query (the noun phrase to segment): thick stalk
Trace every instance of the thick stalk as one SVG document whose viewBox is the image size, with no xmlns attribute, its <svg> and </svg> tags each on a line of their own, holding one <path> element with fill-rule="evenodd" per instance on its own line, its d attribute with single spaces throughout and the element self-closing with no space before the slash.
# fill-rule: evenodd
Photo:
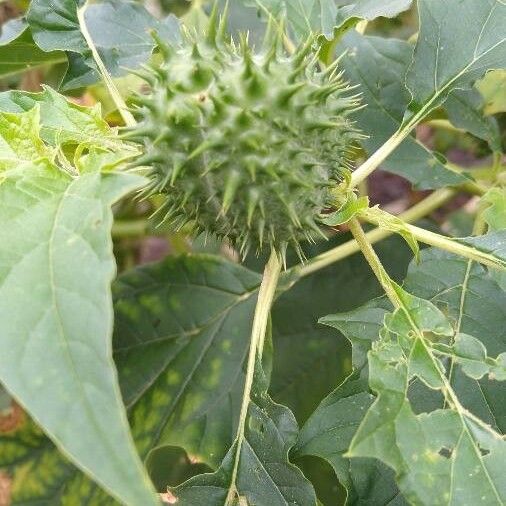
<svg viewBox="0 0 506 506">
<path fill-rule="evenodd" d="M 352 240 L 317 256 L 304 264 L 293 267 L 286 272 L 282 277 L 291 277 L 295 281 L 320 270 L 360 251 L 360 247 L 355 240 Z M 416 221 L 426 216 L 436 209 L 440 207 L 456 195 L 456 190 L 448 188 L 444 188 L 435 192 L 405 212 L 397 217 L 408 223 Z M 393 232 L 383 229 L 378 228 L 367 233 L 366 236 L 368 241 L 373 244 L 390 236 Z"/>
<path fill-rule="evenodd" d="M 500 269 L 506 269 L 506 261 L 489 253 L 484 252 L 455 240 L 410 224 L 405 223 L 406 230 L 412 234 L 414 238 L 423 243 L 433 246 L 478 262 L 493 268 Z M 378 225 L 379 223 L 374 216 L 368 215 L 363 218 L 374 224 Z"/>
<path fill-rule="evenodd" d="M 412 128 L 409 123 L 397 131 L 375 152 L 359 167 L 352 173 L 350 184 L 350 187 L 356 187 L 384 162 L 389 155 L 398 147 L 409 134 Z"/>
<path fill-rule="evenodd" d="M 357 218 L 353 218 L 349 223 L 349 227 L 351 232 L 364 256 L 391 302 L 397 308 L 402 307 L 402 303 L 394 288 L 390 277 L 386 271 L 363 230 Z"/>
<path fill-rule="evenodd" d="M 118 110 L 121 115 L 126 126 L 135 126 L 136 122 L 133 116 L 128 109 L 101 58 L 86 25 L 85 16 L 85 12 L 88 6 L 88 2 L 85 2 L 83 6 L 77 10 L 77 14 L 80 30 L 85 39 L 88 46 L 91 51 L 94 60 L 98 68 L 102 78 Z"/>
<path fill-rule="evenodd" d="M 270 258 L 265 268 L 260 288 L 253 322 L 245 382 L 239 421 L 235 442 L 236 448 L 234 466 L 226 504 L 230 504 L 236 490 L 236 481 L 242 446 L 244 438 L 246 420 L 250 401 L 255 369 L 256 360 L 262 356 L 263 349 L 270 311 L 275 294 L 281 268 L 281 263 L 275 251 L 272 251 Z"/>
</svg>

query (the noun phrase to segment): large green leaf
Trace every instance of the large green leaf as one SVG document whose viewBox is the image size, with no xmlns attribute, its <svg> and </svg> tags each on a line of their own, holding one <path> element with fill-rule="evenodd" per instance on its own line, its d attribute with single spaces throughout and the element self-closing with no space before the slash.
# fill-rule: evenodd
<svg viewBox="0 0 506 506">
<path fill-rule="evenodd" d="M 194 255 L 168 259 L 160 263 L 137 268 L 120 276 L 113 286 L 116 327 L 113 343 L 121 388 L 130 412 L 130 422 L 137 447 L 143 458 L 150 458 L 153 449 L 158 453 L 167 445 L 184 447 L 194 461 L 205 462 L 215 468 L 232 445 L 239 414 L 244 377 L 243 364 L 248 348 L 253 314 L 260 276 L 240 266 L 217 257 Z M 70 496 L 84 504 L 91 495 L 98 504 L 113 503 L 52 449 L 47 458 L 47 486 L 14 491 L 13 504 L 22 504 L 25 498 L 42 501 L 44 505 L 62 504 L 71 506 Z M 12 453 L 16 457 L 2 464 L 12 466 L 15 480 L 20 480 L 25 468 L 29 467 L 40 482 L 46 483 L 43 472 L 36 467 L 39 455 L 52 447 L 47 440 L 39 438 L 27 451 Z M 9 440 L 0 438 L 0 452 L 7 456 Z"/>
<path fill-rule="evenodd" d="M 109 235 L 112 221 L 111 205 L 120 197 L 139 186 L 139 177 L 119 173 L 101 174 L 98 167 L 74 178 L 44 160 L 36 164 L 26 164 L 8 172 L 0 187 L 0 219 L 3 224 L 0 234 L 0 315 L 1 335 L 0 380 L 67 455 L 98 482 L 128 504 L 156 504 L 130 438 L 110 350 L 113 313 L 109 286 L 115 271 Z"/>
<path fill-rule="evenodd" d="M 412 0 L 386 0 L 379 2 L 375 0 L 320 0 L 302 0 L 297 2 L 285 0 L 242 0 L 248 5 L 255 6 L 264 14 L 278 18 L 282 13 L 286 15 L 289 24 L 297 38 L 303 38 L 314 32 L 323 34 L 329 39 L 333 39 L 336 33 L 353 26 L 361 20 L 372 20 L 379 17 L 387 17 L 391 18 L 406 10 L 411 6 Z"/>
<path fill-rule="evenodd" d="M 115 288 L 116 331 L 114 340 L 115 358 L 119 371 L 123 394 L 127 405 L 133 405 L 131 412 L 132 432 L 143 457 L 153 448 L 165 445 L 182 446 L 193 458 L 213 466 L 219 463 L 232 443 L 235 425 L 238 418 L 244 380 L 243 363 L 248 351 L 251 326 L 258 288 L 261 280 L 259 275 L 217 257 L 190 256 L 167 260 L 163 263 L 140 268 L 120 278 Z"/>
<path fill-rule="evenodd" d="M 411 60 L 412 47 L 409 43 L 395 39 L 385 39 L 377 37 L 363 36 L 355 32 L 350 32 L 343 39 L 337 48 L 338 52 L 349 51 L 341 63 L 346 71 L 345 76 L 352 84 L 358 84 L 365 107 L 354 116 L 358 125 L 367 136 L 362 143 L 367 152 L 371 154 L 380 147 L 401 125 L 404 113 L 409 102 L 409 96 L 404 85 L 404 76 Z M 382 168 L 407 178 L 416 186 L 422 189 L 437 188 L 466 181 L 463 177 L 451 171 L 429 150 L 413 137 L 408 136 L 398 148 L 382 163 Z"/>
<path fill-rule="evenodd" d="M 372 457 L 380 459 L 395 469 L 402 493 L 414 504 L 447 504 L 453 501 L 475 503 L 481 501 L 487 504 L 503 504 L 506 494 L 506 480 L 502 479 L 501 462 L 506 456 L 506 443 L 497 432 L 463 407 L 446 375 L 446 369 L 437 351 L 437 343 L 445 341 L 454 334 L 454 330 L 444 315 L 430 302 L 413 296 L 396 287 L 400 305 L 393 313 L 386 316 L 380 339 L 374 343 L 369 355 L 369 382 L 378 397 L 367 413 L 352 441 L 348 453 L 352 457 Z M 416 415 L 407 396 L 410 380 L 417 378 L 430 388 L 444 392 L 448 404 L 442 409 Z"/>
<path fill-rule="evenodd" d="M 506 39 L 503 28 L 506 24 L 506 4 L 501 0 L 449 0 L 442 2 L 438 0 L 419 0 L 418 5 L 420 20 L 420 32 L 414 54 L 413 63 L 407 75 L 407 84 L 412 96 L 406 118 L 407 122 L 418 121 L 443 103 L 454 89 L 469 89 L 475 81 L 483 76 L 488 70 L 504 68 L 506 60 Z"/>
<path fill-rule="evenodd" d="M 85 16 L 86 26 L 109 73 L 114 76 L 122 75 L 130 68 L 135 68 L 148 61 L 154 46 L 154 41 L 148 32 L 153 29 L 158 31 L 162 37 L 168 41 L 178 41 L 179 31 L 177 20 L 171 16 L 162 21 L 156 20 L 141 4 L 131 1 L 107 0 L 100 3 L 92 4 L 86 9 Z M 27 15 L 27 19 L 32 31 L 33 37 L 37 45 L 45 51 L 61 50 L 68 52 L 69 68 L 62 84 L 63 89 L 77 88 L 91 84 L 99 80 L 99 76 L 89 48 L 81 32 L 76 10 L 85 3 L 79 0 L 59 0 L 49 3 L 44 0 L 33 0 Z"/>
<path fill-rule="evenodd" d="M 66 62 L 67 59 L 64 52 L 56 51 L 46 52 L 42 50 L 34 43 L 30 30 L 25 22 L 18 19 L 6 22 L 2 27 L 0 39 L 0 77 L 6 77 L 20 73 L 30 69 L 53 64 Z"/>
<path fill-rule="evenodd" d="M 486 272 L 484 268 L 467 260 L 435 249 L 422 251 L 420 264 L 411 264 L 405 286 L 411 292 L 430 301 L 443 310 L 452 323 L 457 339 L 451 351 L 445 345 L 436 343 L 434 353 L 443 352 L 439 357 L 451 357 L 453 364 L 449 381 L 462 406 L 498 431 L 506 430 L 505 390 L 497 380 L 504 371 L 504 361 L 495 375 L 491 369 L 498 363 L 487 357 L 487 353 L 495 357 L 506 352 L 506 294 L 497 284 L 492 274 Z M 354 432 L 364 415 L 364 405 L 370 404 L 369 392 L 364 380 L 355 375 L 324 400 L 302 429 L 296 448 L 296 455 L 315 455 L 326 459 L 332 464 L 341 482 L 347 487 L 350 501 L 357 497 L 371 501 L 375 504 L 387 504 L 396 493 L 391 476 L 379 463 L 362 458 L 350 460 L 343 458 Z M 385 298 L 377 299 L 354 311 L 325 317 L 320 321 L 343 332 L 353 345 L 354 365 L 358 370 L 366 365 L 366 354 L 380 336 L 385 318 L 391 309 L 391 305 Z M 412 381 L 406 393 L 414 413 L 431 412 L 445 407 L 444 397 L 436 390 L 427 388 L 420 380 Z M 369 481 L 362 481 L 364 472 L 368 473 Z M 490 378 L 480 376 L 492 373 Z"/>
<path fill-rule="evenodd" d="M 23 113 L 0 113 L 0 156 L 5 162 L 0 185 L 0 219 L 3 224 L 0 234 L 0 339 L 3 352 L 0 358 L 0 380 L 68 457 L 115 496 L 130 504 L 138 503 L 157 504 L 132 443 L 111 355 L 111 344 L 113 315 L 110 284 L 116 272 L 110 237 L 112 218 L 111 205 L 144 182 L 143 177 L 115 172 L 102 173 L 102 168 L 123 153 L 107 153 L 90 145 L 88 153 L 79 157 L 75 168 L 55 154 L 58 149 L 48 147 L 39 137 L 40 102 Z"/>
<path fill-rule="evenodd" d="M 238 451 L 236 442 L 227 454 L 218 470 L 212 474 L 206 474 L 195 477 L 173 490 L 178 504 L 189 506 L 217 506 L 241 504 L 254 504 L 274 506 L 294 505 L 307 506 L 316 505 L 316 497 L 312 486 L 299 469 L 288 461 L 288 452 L 295 442 L 298 430 L 297 424 L 293 415 L 287 408 L 274 403 L 267 394 L 268 382 L 258 360 L 257 361 L 254 382 L 247 415 L 244 438 Z M 237 458 L 237 474 L 234 472 Z"/>
</svg>

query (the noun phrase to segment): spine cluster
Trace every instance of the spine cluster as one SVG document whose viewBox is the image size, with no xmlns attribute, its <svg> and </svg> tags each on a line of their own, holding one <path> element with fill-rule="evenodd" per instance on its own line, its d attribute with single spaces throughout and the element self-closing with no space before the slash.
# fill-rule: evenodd
<svg viewBox="0 0 506 506">
<path fill-rule="evenodd" d="M 243 35 L 238 44 L 226 37 L 224 18 L 218 23 L 215 11 L 205 37 L 185 33 L 184 42 L 176 49 L 158 40 L 163 62 L 149 67 L 142 74 L 149 87 L 149 93 L 136 95 L 132 101 L 140 123 L 126 135 L 145 145 L 145 155 L 138 159 L 137 164 L 150 166 L 148 194 L 162 194 L 165 199 L 158 213 L 176 229 L 189 225 L 198 233 L 205 232 L 230 240 L 244 255 L 251 249 L 258 252 L 269 246 L 283 255 L 290 244 L 302 255 L 300 243 L 323 234 L 317 223 L 318 215 L 332 202 L 331 190 L 347 173 L 358 133 L 348 117 L 358 107 L 357 96 L 350 96 L 350 88 L 343 81 L 336 64 L 322 71 L 312 37 L 290 55 L 284 53 L 279 34 L 267 34 L 262 51 L 254 52 Z"/>
</svg>

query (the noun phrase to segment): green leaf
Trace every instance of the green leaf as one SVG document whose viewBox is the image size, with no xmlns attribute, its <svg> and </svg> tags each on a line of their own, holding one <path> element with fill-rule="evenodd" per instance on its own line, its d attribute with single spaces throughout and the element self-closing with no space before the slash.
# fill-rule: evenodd
<svg viewBox="0 0 506 506">
<path fill-rule="evenodd" d="M 234 444 L 215 473 L 195 477 L 172 490 L 178 504 L 192 506 L 219 506 L 237 504 L 262 504 L 276 506 L 290 504 L 304 506 L 316 505 L 316 497 L 312 486 L 299 469 L 288 461 L 288 452 L 295 442 L 298 430 L 297 424 L 293 415 L 288 409 L 273 402 L 267 394 L 268 382 L 258 360 L 257 361 L 252 393 L 247 415 L 244 438 L 239 455 Z M 237 476 L 233 476 L 235 458 L 238 458 Z M 236 486 L 231 488 L 233 481 Z"/>
<path fill-rule="evenodd" d="M 213 466 L 218 464 L 232 443 L 239 413 L 244 376 L 243 364 L 247 354 L 252 321 L 258 288 L 261 280 L 259 275 L 217 257 L 192 256 L 168 260 L 162 263 L 139 268 L 121 277 L 114 288 L 116 319 L 114 343 L 115 356 L 125 401 L 131 408 L 132 431 L 141 455 L 146 456 L 152 448 L 168 445 L 181 446 L 195 459 Z"/>
<path fill-rule="evenodd" d="M 7 21 L 2 27 L 0 39 L 0 77 L 4 78 L 24 72 L 32 68 L 66 62 L 67 58 L 63 52 L 59 51 L 46 52 L 40 49 L 34 42 L 30 30 L 25 21 L 18 19 Z"/>
<path fill-rule="evenodd" d="M 502 188 L 493 188 L 484 195 L 482 199 L 483 203 L 487 204 L 487 208 L 483 212 L 483 217 L 485 220 L 491 231 L 497 231 L 506 229 L 506 189 Z"/>
<path fill-rule="evenodd" d="M 71 102 L 46 85 L 41 93 L 32 93 L 16 90 L 0 93 L 0 111 L 16 113 L 38 109 L 40 113 L 40 137 L 47 143 L 53 146 L 57 146 L 69 143 L 74 144 L 87 144 L 103 148 L 120 149 L 125 149 L 127 146 L 119 141 L 116 131 L 110 128 L 106 121 L 102 119 L 100 105 L 92 107 L 84 107 Z"/>
<path fill-rule="evenodd" d="M 314 32 L 321 33 L 331 41 L 343 31 L 352 27 L 362 20 L 370 21 L 379 17 L 385 17 L 392 18 L 411 7 L 412 0 L 385 0 L 381 2 L 374 0 L 324 0 L 303 0 L 296 2 L 284 0 L 243 0 L 247 5 L 256 6 L 263 14 L 277 18 L 284 13 L 297 38 L 302 39 Z"/>
<path fill-rule="evenodd" d="M 7 388 L 28 410 L 63 451 L 98 482 L 116 496 L 128 503 L 156 504 L 131 441 L 110 353 L 110 338 L 112 330 L 112 306 L 109 286 L 115 271 L 109 235 L 112 221 L 111 205 L 121 197 L 139 186 L 140 180 L 135 176 L 117 173 L 101 175 L 98 168 L 74 178 L 47 162 L 23 165 L 19 170 L 11 171 L 0 186 L 0 219 L 3 223 L 0 234 L 0 298 L 1 346 L 4 351 L 0 357 L 0 379 Z"/>
<path fill-rule="evenodd" d="M 373 457 L 382 460 L 395 470 L 400 488 L 408 500 L 414 504 L 446 504 L 450 502 L 475 504 L 481 501 L 487 504 L 502 504 L 506 498 L 506 481 L 502 478 L 501 463 L 506 456 L 506 442 L 490 427 L 469 412 L 461 405 L 446 376 L 445 368 L 434 352 L 431 343 L 435 340 L 451 336 L 453 330 L 443 315 L 430 302 L 417 298 L 398 288 L 401 306 L 386 317 L 381 339 L 374 344 L 369 356 L 370 386 L 379 396 L 367 413 L 352 441 L 348 453 L 349 457 Z M 409 381 L 417 377 L 430 388 L 444 391 L 449 403 L 445 408 L 416 416 L 407 397 Z"/>
<path fill-rule="evenodd" d="M 357 125 L 368 136 L 361 142 L 364 148 L 370 155 L 381 147 L 401 125 L 404 113 L 409 102 L 409 95 L 404 85 L 404 77 L 412 56 L 412 46 L 406 42 L 395 39 L 386 39 L 377 37 L 363 36 L 355 32 L 349 32 L 337 47 L 338 54 L 347 51 L 347 55 L 342 60 L 342 65 L 345 70 L 345 78 L 353 84 L 359 85 L 359 90 L 362 94 L 362 101 L 366 106 L 354 115 Z M 441 163 L 437 157 L 413 137 L 409 135 L 394 152 L 382 164 L 383 169 L 405 177 L 420 189 L 432 189 L 462 183 L 467 179 L 457 174 Z"/>
<path fill-rule="evenodd" d="M 361 197 L 357 198 L 355 194 L 351 194 L 350 198 L 336 211 L 326 215 L 322 215 L 320 221 L 324 224 L 333 227 L 344 224 L 351 220 L 355 215 L 365 210 L 369 207 L 369 201 L 368 197 Z"/>
<path fill-rule="evenodd" d="M 102 173 L 103 160 L 109 161 L 112 155 L 92 152 L 80 158 L 80 173 L 73 167 L 60 168 L 51 161 L 50 153 L 39 137 L 39 105 L 23 113 L 0 113 L 0 153 L 12 163 L 3 171 L 0 187 L 0 288 L 0 345 L 4 351 L 0 357 L 0 381 L 45 430 L 64 454 L 115 496 L 128 503 L 157 504 L 131 440 L 111 354 L 113 312 L 110 284 L 116 273 L 110 235 L 112 220 L 111 205 L 143 183 L 144 178 L 123 173 Z"/>
<path fill-rule="evenodd" d="M 420 30 L 412 64 L 407 75 L 406 82 L 412 96 L 406 116 L 406 123 L 414 123 L 425 117 L 436 108 L 442 105 L 452 91 L 456 89 L 468 89 L 489 70 L 504 68 L 506 57 L 506 41 L 503 28 L 506 23 L 506 4 L 501 0 L 448 0 L 444 2 L 437 0 L 419 0 L 418 6 L 420 19 Z"/>
<path fill-rule="evenodd" d="M 431 301 L 444 311 L 453 323 L 457 334 L 463 333 L 476 337 L 486 348 L 489 355 L 496 356 L 506 351 L 506 293 L 497 283 L 492 272 L 487 273 L 484 268 L 463 258 L 433 249 L 422 251 L 420 265 L 411 265 L 406 280 L 405 289 Z M 506 391 L 499 383 L 483 378 L 479 383 L 464 376 L 459 367 L 455 367 L 451 379 L 452 385 L 459 396 L 461 403 L 484 421 L 502 432 L 506 431 Z"/>
<path fill-rule="evenodd" d="M 139 3 L 130 1 L 108 0 L 105 2 L 92 4 L 86 9 L 85 16 L 86 25 L 101 57 L 107 69 L 112 76 L 124 75 L 128 70 L 138 67 L 150 58 L 155 43 L 149 33 L 151 29 L 157 30 L 166 41 L 177 41 L 179 37 L 179 27 L 176 18 L 171 16 L 162 21 L 157 20 Z M 64 50 L 69 53 L 69 68 L 62 84 L 62 89 L 66 90 L 85 86 L 100 80 L 91 52 L 80 30 L 77 14 L 77 10 L 84 2 L 76 0 L 57 0 L 49 4 L 44 0 L 33 0 L 27 14 L 27 18 L 36 44 L 44 51 Z"/>
<path fill-rule="evenodd" d="M 492 151 L 501 152 L 501 133 L 496 119 L 485 116 L 483 109 L 484 107 L 483 98 L 477 90 L 474 89 L 465 91 L 455 91 L 450 94 L 445 104 L 449 119 L 454 126 L 463 129 L 484 140 L 488 143 Z"/>
<path fill-rule="evenodd" d="M 332 466 L 339 480 L 346 488 L 348 494 L 347 504 L 367 503 L 379 506 L 391 504 L 394 499 L 399 506 L 403 501 L 395 484 L 393 472 L 380 462 L 372 459 L 348 459 L 343 456 L 348 449 L 353 436 L 363 418 L 365 413 L 373 403 L 374 397 L 369 391 L 367 379 L 355 373 L 325 399 L 300 431 L 297 443 L 293 451 L 295 457 L 310 455 L 316 456 L 326 459 Z"/>
<path fill-rule="evenodd" d="M 367 354 L 371 348 L 373 343 L 378 337 L 386 315 L 392 308 L 391 303 L 384 297 L 373 300 L 366 304 L 352 311 L 330 315 L 319 319 L 319 323 L 336 329 L 343 333 L 352 344 L 353 360 L 353 365 L 355 369 L 360 370 L 366 365 L 367 358 Z"/>
<path fill-rule="evenodd" d="M 476 86 L 483 97 L 485 104 L 484 113 L 487 115 L 491 115 L 503 112 L 506 112 L 506 70 L 495 70 L 487 73 L 484 78 L 477 82 Z"/>
<path fill-rule="evenodd" d="M 133 269 L 120 276 L 113 286 L 115 316 L 114 351 L 122 393 L 129 410 L 129 417 L 135 442 L 142 457 L 148 461 L 164 448 L 178 446 L 185 448 L 194 462 L 204 462 L 215 468 L 233 443 L 239 413 L 244 380 L 243 363 L 247 353 L 257 292 L 261 279 L 259 275 L 219 257 L 194 255 L 168 258 L 162 262 Z M 14 504 L 22 503 L 24 496 L 37 501 L 47 496 L 47 505 L 85 503 L 90 495 L 100 504 L 111 504 L 111 500 L 61 458 L 51 457 L 50 469 L 66 469 L 55 474 L 53 486 L 26 490 L 24 495 L 20 492 L 13 496 Z M 39 440 L 23 465 L 31 466 L 36 477 L 42 482 L 43 476 L 36 466 L 39 449 L 49 443 Z M 15 480 L 24 473 L 22 467 L 14 471 Z M 0 453 L 4 453 L 5 444 L 0 437 Z"/>
<path fill-rule="evenodd" d="M 40 111 L 38 107 L 26 113 L 22 114 L 0 113 L 0 169 L 5 168 L 18 166 L 22 161 L 36 161 L 42 158 L 53 159 L 55 154 L 52 150 L 47 147 L 40 138 Z"/>
<path fill-rule="evenodd" d="M 411 312 L 430 344 L 431 354 L 440 365 L 435 369 L 426 363 L 419 347 L 415 347 L 409 355 L 409 371 L 403 364 L 398 353 L 392 355 L 392 349 L 387 353 L 389 367 L 395 365 L 398 373 L 417 375 L 433 388 L 440 384 L 441 358 L 450 356 L 454 364 L 449 375 L 449 381 L 461 404 L 474 421 L 479 417 L 496 430 L 506 430 L 505 391 L 497 380 L 504 378 L 504 353 L 506 347 L 506 294 L 497 284 L 491 274 L 487 274 L 484 268 L 465 259 L 434 249 L 421 251 L 421 264 L 412 264 L 404 286 L 413 293 L 430 301 L 444 311 L 452 323 L 457 336 L 454 344 L 429 337 L 450 331 L 441 313 L 425 302 L 410 297 Z M 340 479 L 347 487 L 351 497 L 372 497 L 370 490 L 359 488 L 361 469 L 368 469 L 372 490 L 377 494 L 388 489 L 388 476 L 380 476 L 367 467 L 372 461 L 353 458 L 347 468 L 343 455 L 347 442 L 342 432 L 339 438 L 339 420 L 361 419 L 360 403 L 350 403 L 361 398 L 350 396 L 348 409 L 342 409 L 344 397 L 348 402 L 349 393 L 363 396 L 367 391 L 362 380 L 362 389 L 354 389 L 359 383 L 356 375 L 350 378 L 350 385 L 344 384 L 331 394 L 319 407 L 304 426 L 297 447 L 297 454 L 309 454 L 321 456 L 332 463 Z M 409 322 L 398 316 L 392 324 L 392 318 L 385 318 L 391 306 L 385 297 L 374 300 L 355 311 L 324 317 L 321 322 L 342 331 L 353 344 L 354 364 L 358 370 L 365 365 L 365 355 L 374 345 L 373 354 L 385 344 L 385 348 L 392 348 L 391 330 L 393 325 L 403 335 L 410 334 Z M 416 413 L 426 413 L 416 418 L 437 417 L 440 410 L 445 407 L 444 398 L 416 379 L 397 400 L 409 415 L 406 419 L 416 426 L 418 421 L 412 422 Z M 377 418 L 379 428 L 389 413 L 394 413 L 393 401 L 390 397 L 386 410 Z M 401 444 L 404 440 L 399 436 L 382 446 L 396 455 L 395 443 Z M 388 382 L 389 388 L 393 388 L 395 375 L 390 376 L 383 371 L 377 383 Z M 337 444 L 333 445 L 326 428 L 332 423 L 336 430 Z M 441 457 L 448 458 L 451 444 L 432 451 L 441 452 Z M 378 441 L 377 448 L 388 441 L 390 426 Z M 405 493 L 410 494 L 405 487 L 419 479 L 399 482 Z M 493 374 L 497 373 L 495 379 L 483 378 L 477 381 L 478 374 Z M 380 495 L 374 495 L 373 504 L 386 504 Z M 404 427 L 398 418 L 396 426 L 400 435 Z M 436 498 L 426 499 L 425 504 L 437 504 Z M 400 447 L 401 453 L 411 449 L 408 445 Z M 498 361 L 488 358 L 488 354 L 493 356 L 500 355 Z M 384 319 L 387 323 L 386 332 L 381 330 Z M 445 325 L 440 330 L 436 324 L 438 320 Z M 392 465 L 391 460 L 384 455 L 384 460 Z M 416 468 L 419 472 L 424 467 L 421 463 Z M 382 336 L 380 344 L 372 344 Z M 411 341 L 401 340 L 404 346 Z M 418 501 L 410 496 L 412 503 Z M 428 330 L 437 330 L 435 335 Z M 464 339 L 459 334 L 469 335 Z"/>
</svg>

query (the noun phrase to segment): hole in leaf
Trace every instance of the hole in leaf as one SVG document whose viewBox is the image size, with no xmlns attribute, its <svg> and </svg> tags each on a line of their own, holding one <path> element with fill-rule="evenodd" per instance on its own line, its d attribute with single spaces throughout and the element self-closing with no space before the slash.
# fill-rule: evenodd
<svg viewBox="0 0 506 506">
<path fill-rule="evenodd" d="M 486 449 L 480 447 L 480 452 L 482 456 L 486 456 L 486 455 L 490 454 L 490 450 Z"/>
<path fill-rule="evenodd" d="M 445 447 L 444 447 L 439 450 L 439 455 L 440 455 L 445 458 L 450 459 L 452 455 L 453 450 Z"/>
</svg>

